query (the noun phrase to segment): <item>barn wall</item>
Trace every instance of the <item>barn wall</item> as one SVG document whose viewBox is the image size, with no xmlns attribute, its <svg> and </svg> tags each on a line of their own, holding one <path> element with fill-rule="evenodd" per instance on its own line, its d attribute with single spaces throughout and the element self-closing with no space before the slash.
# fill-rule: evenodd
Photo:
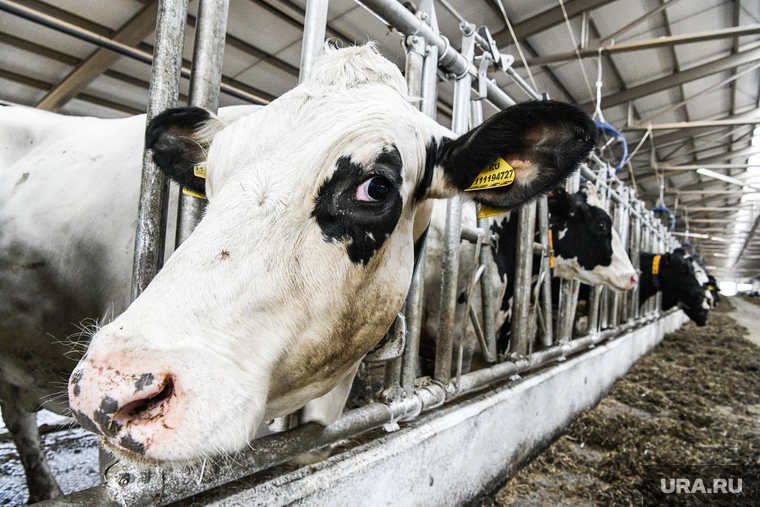
<svg viewBox="0 0 760 507">
<path fill-rule="evenodd" d="M 228 492 L 218 490 L 201 504 L 219 506 L 275 506 L 288 505 L 333 507 L 337 505 L 366 506 L 456 506 L 473 499 L 486 488 L 503 481 L 512 466 L 544 447 L 551 439 L 565 428 L 575 413 L 592 407 L 600 401 L 611 384 L 625 373 L 635 361 L 689 319 L 679 311 L 612 341 L 518 382 L 430 412 L 395 432 L 314 466 L 271 478 L 246 491 Z"/>
</svg>

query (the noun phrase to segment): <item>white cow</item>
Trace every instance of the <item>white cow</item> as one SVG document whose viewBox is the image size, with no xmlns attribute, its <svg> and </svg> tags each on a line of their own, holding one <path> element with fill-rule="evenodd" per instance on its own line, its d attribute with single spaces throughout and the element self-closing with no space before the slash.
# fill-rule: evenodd
<svg viewBox="0 0 760 507">
<path fill-rule="evenodd" d="M 28 478 L 30 503 L 61 494 L 43 457 L 34 413 L 43 407 L 58 413 L 68 413 L 66 381 L 87 346 L 92 326 L 122 312 L 128 306 L 146 115 L 114 120 L 64 116 L 22 106 L 0 106 L 0 286 L 0 403 L 4 420 L 15 441 Z M 224 109 L 219 114 L 230 121 L 260 106 L 238 106 Z"/>
<path fill-rule="evenodd" d="M 229 125 L 197 107 L 171 110 L 153 120 L 146 136 L 157 165 L 188 186 L 205 191 L 210 201 L 202 221 L 140 297 L 125 312 L 93 335 L 89 349 L 69 380 L 69 397 L 73 414 L 83 426 L 101 434 L 108 448 L 128 457 L 159 462 L 187 461 L 239 450 L 253 438 L 262 423 L 312 403 L 309 419 L 329 424 L 340 415 L 324 399 L 344 399 L 354 372 L 362 357 L 382 338 L 403 303 L 411 278 L 414 242 L 424 228 L 431 199 L 461 195 L 494 159 L 501 157 L 514 167 L 515 182 L 498 188 L 466 192 L 466 198 L 507 210 L 545 190 L 571 172 L 596 143 L 596 127 L 583 112 L 572 106 L 551 101 L 523 103 L 498 114 L 460 138 L 415 110 L 399 70 L 369 46 L 326 51 L 304 83 L 257 112 Z M 190 171 L 206 159 L 206 182 L 195 181 Z"/>
</svg>

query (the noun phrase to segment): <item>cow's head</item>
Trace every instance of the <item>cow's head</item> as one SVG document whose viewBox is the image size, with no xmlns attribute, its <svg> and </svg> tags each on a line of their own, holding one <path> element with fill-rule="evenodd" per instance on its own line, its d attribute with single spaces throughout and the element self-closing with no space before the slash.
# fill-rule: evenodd
<svg viewBox="0 0 760 507">
<path fill-rule="evenodd" d="M 550 223 L 553 234 L 553 244 L 555 259 L 555 273 L 560 277 L 566 279 L 577 279 L 589 285 L 604 284 L 619 290 L 628 290 L 634 287 L 638 281 L 638 275 L 628 256 L 617 232 L 612 226 L 612 221 L 599 200 L 595 186 L 587 181 L 578 193 L 569 194 L 562 189 L 553 190 L 549 196 Z"/>
<path fill-rule="evenodd" d="M 680 303 L 685 313 L 699 326 L 706 326 L 709 306 L 705 305 L 705 293 L 695 274 L 693 263 L 683 248 L 677 248 L 673 252 L 663 255 L 659 261 L 660 265 L 659 269 L 660 285 L 662 289 L 662 308 L 666 310 Z"/>
<path fill-rule="evenodd" d="M 332 389 L 383 336 L 401 307 L 412 277 L 416 219 L 426 200 L 460 195 L 495 208 L 511 208 L 545 190 L 570 173 L 595 145 L 595 126 L 580 109 L 553 101 L 524 103 L 496 115 L 459 139 L 413 107 L 400 71 L 369 46 L 327 51 L 315 66 L 307 81 L 262 109 L 227 126 L 203 109 L 187 108 L 165 111 L 151 122 L 146 138 L 157 164 L 174 178 L 205 192 L 210 204 L 195 231 L 174 253 L 159 274 L 128 310 L 93 336 L 90 348 L 70 379 L 69 394 L 73 413 L 82 425 L 103 435 L 109 448 L 149 460 L 189 460 L 244 448 L 262 422 L 291 412 Z M 514 167 L 515 182 L 497 189 L 463 192 L 499 156 Z M 194 164 L 206 160 L 205 183 L 190 177 Z"/>
</svg>

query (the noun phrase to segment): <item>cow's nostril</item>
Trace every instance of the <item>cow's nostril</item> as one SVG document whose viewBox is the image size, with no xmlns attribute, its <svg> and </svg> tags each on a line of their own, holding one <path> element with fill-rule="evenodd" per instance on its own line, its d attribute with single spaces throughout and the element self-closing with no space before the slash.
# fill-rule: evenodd
<svg viewBox="0 0 760 507">
<path fill-rule="evenodd" d="M 166 377 L 163 387 L 159 392 L 154 395 L 128 403 L 118 411 L 116 419 L 125 422 L 135 422 L 138 420 L 152 419 L 164 413 L 165 401 L 171 398 L 174 392 L 174 382 L 172 377 Z"/>
</svg>

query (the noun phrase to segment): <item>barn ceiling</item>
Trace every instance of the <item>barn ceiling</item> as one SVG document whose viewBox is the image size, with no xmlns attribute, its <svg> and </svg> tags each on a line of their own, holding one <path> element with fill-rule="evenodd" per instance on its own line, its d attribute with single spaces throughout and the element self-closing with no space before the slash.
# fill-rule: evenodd
<svg viewBox="0 0 760 507">
<path fill-rule="evenodd" d="M 488 27 L 502 53 L 514 55 L 517 73 L 552 98 L 575 103 L 595 113 L 625 137 L 630 157 L 617 173 L 652 208 L 662 204 L 676 216 L 675 234 L 692 244 L 706 265 L 719 278 L 760 278 L 760 138 L 754 134 L 760 119 L 760 2 L 753 0 L 435 0 L 440 31 L 458 48 L 461 40 L 460 19 Z M 0 0 L 0 100 L 71 114 L 112 118 L 141 113 L 146 110 L 150 66 L 17 15 L 19 8 L 152 54 L 158 0 Z M 306 0 L 231 0 L 223 71 L 225 84 L 237 91 L 236 96 L 222 93 L 221 106 L 246 103 L 243 99 L 269 101 L 297 85 Z M 356 0 L 331 0 L 327 36 L 347 42 L 378 41 L 382 53 L 403 68 L 402 37 Z M 190 67 L 197 0 L 191 0 L 184 47 L 185 66 Z M 450 122 L 452 85 L 443 81 L 439 98 L 439 122 Z M 491 76 L 516 101 L 529 98 L 504 73 Z M 604 156 L 616 165 L 622 160 L 622 144 L 611 136 Z M 187 101 L 188 81 L 183 79 L 180 101 Z M 670 226 L 670 215 L 662 211 L 662 219 Z"/>
</svg>

